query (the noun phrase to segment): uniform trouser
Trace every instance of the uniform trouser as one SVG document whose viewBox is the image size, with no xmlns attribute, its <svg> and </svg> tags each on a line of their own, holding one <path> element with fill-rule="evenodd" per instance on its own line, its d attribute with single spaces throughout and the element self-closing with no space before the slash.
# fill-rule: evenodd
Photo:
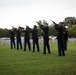
<svg viewBox="0 0 76 75">
<path fill-rule="evenodd" d="M 58 38 L 58 55 L 61 56 L 61 55 L 65 55 L 63 43 L 63 40 L 59 40 Z"/>
<path fill-rule="evenodd" d="M 22 49 L 22 44 L 21 39 L 17 39 L 17 49 L 19 49 L 19 45 L 20 45 L 20 49 Z"/>
<path fill-rule="evenodd" d="M 35 44 L 37 46 L 37 50 L 39 53 L 39 46 L 38 39 L 33 39 L 33 53 L 35 50 Z"/>
<path fill-rule="evenodd" d="M 64 49 L 65 50 L 67 50 L 67 40 L 65 40 L 63 41 Z"/>
<path fill-rule="evenodd" d="M 11 49 L 13 49 L 13 44 L 15 49 L 15 41 L 13 40 L 11 40 Z"/>
<path fill-rule="evenodd" d="M 44 39 L 44 49 L 43 53 L 46 54 L 46 46 L 48 50 L 48 53 L 50 53 L 50 51 L 49 40 L 48 39 Z"/>
<path fill-rule="evenodd" d="M 28 45 L 29 50 L 31 50 L 30 41 L 30 39 L 24 39 L 24 51 L 26 51 L 26 47 L 27 43 Z"/>
</svg>

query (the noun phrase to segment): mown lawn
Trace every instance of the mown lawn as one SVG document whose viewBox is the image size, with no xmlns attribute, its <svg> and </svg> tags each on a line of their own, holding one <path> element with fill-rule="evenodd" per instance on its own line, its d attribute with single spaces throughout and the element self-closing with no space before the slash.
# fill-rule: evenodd
<svg viewBox="0 0 76 75">
<path fill-rule="evenodd" d="M 43 46 L 41 43 L 40 48 L 40 52 L 35 51 L 34 53 L 32 52 L 27 49 L 26 51 L 21 50 L 11 49 L 10 48 L 8 45 L 1 45 L 0 43 L 0 75 L 76 75 L 76 42 L 72 43 L 73 42 L 69 43 L 68 44 L 68 50 L 66 52 L 66 56 L 56 56 L 58 55 L 57 48 L 57 44 L 55 43 L 50 42 L 51 54 L 42 54 L 43 52 Z"/>
</svg>

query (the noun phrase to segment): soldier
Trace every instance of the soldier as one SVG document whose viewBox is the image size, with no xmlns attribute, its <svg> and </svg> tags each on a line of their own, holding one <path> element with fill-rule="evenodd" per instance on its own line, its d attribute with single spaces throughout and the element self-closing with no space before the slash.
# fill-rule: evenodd
<svg viewBox="0 0 76 75">
<path fill-rule="evenodd" d="M 58 45 L 58 56 L 65 56 L 64 48 L 63 41 L 64 35 L 63 34 L 65 27 L 64 28 L 64 23 L 63 22 L 59 22 L 59 24 L 57 24 L 54 22 L 53 21 L 55 29 L 58 31 L 58 37 L 57 35 Z"/>
<path fill-rule="evenodd" d="M 51 53 L 49 43 L 49 30 L 48 23 L 43 24 L 45 25 L 39 24 L 39 25 L 41 29 L 42 29 L 44 34 L 43 33 L 44 45 L 44 49 L 43 54 L 46 54 L 46 46 L 48 50 L 49 55 Z"/>
<path fill-rule="evenodd" d="M 19 43 L 20 45 L 20 49 L 22 49 L 22 45 L 21 38 L 21 29 L 19 27 L 16 31 L 16 35 L 17 43 L 17 51 L 19 48 Z"/>
<path fill-rule="evenodd" d="M 26 51 L 26 45 L 28 44 L 29 51 L 30 49 L 31 51 L 30 40 L 30 35 L 31 29 L 27 26 L 26 25 L 26 30 L 23 30 L 21 31 L 25 33 L 24 38 L 24 51 Z"/>
<path fill-rule="evenodd" d="M 13 49 L 13 44 L 15 49 L 15 40 L 14 36 L 15 38 L 15 33 L 13 29 L 11 30 L 9 30 L 10 38 L 11 45 L 11 49 Z"/>
<path fill-rule="evenodd" d="M 65 50 L 67 50 L 67 45 L 68 37 L 68 33 L 66 29 L 67 28 L 65 28 L 63 41 L 64 49 Z"/>
<path fill-rule="evenodd" d="M 32 31 L 32 35 L 33 43 L 33 53 L 35 50 L 35 43 L 37 47 L 37 52 L 39 52 L 39 48 L 38 37 L 38 33 L 37 26 L 35 24 L 34 27 Z"/>
</svg>

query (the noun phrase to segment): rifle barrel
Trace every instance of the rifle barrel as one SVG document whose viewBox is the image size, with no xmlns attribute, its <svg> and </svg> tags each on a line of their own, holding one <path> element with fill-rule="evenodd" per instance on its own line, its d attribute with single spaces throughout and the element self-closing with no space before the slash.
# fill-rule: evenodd
<svg viewBox="0 0 76 75">
<path fill-rule="evenodd" d="M 50 20 L 54 23 L 52 24 L 57 24 L 52 20 Z"/>
</svg>

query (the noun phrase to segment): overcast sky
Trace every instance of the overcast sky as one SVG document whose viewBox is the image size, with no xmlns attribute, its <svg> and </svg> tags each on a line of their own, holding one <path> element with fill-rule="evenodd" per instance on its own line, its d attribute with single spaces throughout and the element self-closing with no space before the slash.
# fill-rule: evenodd
<svg viewBox="0 0 76 75">
<path fill-rule="evenodd" d="M 76 1 L 74 0 L 0 0 L 0 28 L 11 28 L 10 24 L 11 25 L 15 27 L 20 26 L 26 27 L 25 26 L 25 24 L 31 27 L 36 24 L 36 21 L 43 20 L 47 20 L 47 22 L 51 24 L 50 18 L 51 19 L 53 20 L 57 23 L 64 20 L 66 16 L 67 18 L 68 16 L 72 17 L 76 17 Z"/>
</svg>

